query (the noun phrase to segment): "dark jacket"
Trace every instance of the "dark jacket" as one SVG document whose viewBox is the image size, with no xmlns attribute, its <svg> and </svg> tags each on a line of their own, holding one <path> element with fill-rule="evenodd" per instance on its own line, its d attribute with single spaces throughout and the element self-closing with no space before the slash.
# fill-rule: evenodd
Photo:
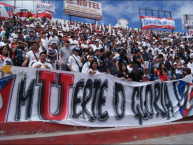
<svg viewBox="0 0 193 145">
<path fill-rule="evenodd" d="M 172 70 L 173 65 L 171 64 L 169 60 L 166 60 L 165 64 L 166 70 Z"/>
</svg>

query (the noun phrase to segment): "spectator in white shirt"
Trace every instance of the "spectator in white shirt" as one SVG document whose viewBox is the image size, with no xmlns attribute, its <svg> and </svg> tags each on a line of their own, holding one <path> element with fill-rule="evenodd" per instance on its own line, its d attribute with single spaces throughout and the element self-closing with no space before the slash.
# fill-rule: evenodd
<svg viewBox="0 0 193 145">
<path fill-rule="evenodd" d="M 0 47 L 5 46 L 9 47 L 10 48 L 11 48 L 11 44 L 8 39 L 7 36 L 3 36 L 3 40 L 4 41 L 0 42 Z"/>
<path fill-rule="evenodd" d="M 27 30 L 23 30 L 23 37 L 25 40 L 28 35 L 27 34 Z"/>
<path fill-rule="evenodd" d="M 95 60 L 91 62 L 89 71 L 87 72 L 90 74 L 100 74 L 100 72 L 98 70 L 98 64 L 96 60 Z"/>
<path fill-rule="evenodd" d="M 88 73 L 89 67 L 90 69 L 90 64 L 93 60 L 93 56 L 91 55 L 87 55 L 87 59 L 88 61 L 84 64 L 82 69 L 82 73 Z"/>
<path fill-rule="evenodd" d="M 45 52 L 41 52 L 40 55 L 40 60 L 36 62 L 31 66 L 34 68 L 42 68 L 53 69 L 51 64 L 46 62 L 47 54 Z"/>
<path fill-rule="evenodd" d="M 83 43 L 81 44 L 80 48 L 84 51 L 88 50 L 88 46 L 87 41 L 86 39 L 83 39 Z"/>
<path fill-rule="evenodd" d="M 133 62 L 131 60 L 127 66 L 127 69 L 130 74 L 133 69 L 132 67 L 133 63 Z"/>
<path fill-rule="evenodd" d="M 70 40 L 69 38 L 70 44 L 70 46 L 72 49 L 78 46 L 78 42 L 79 41 L 75 40 L 75 36 L 71 36 Z"/>
<path fill-rule="evenodd" d="M 50 34 L 51 36 L 49 38 L 49 44 L 51 44 L 56 43 L 54 44 L 58 45 L 59 40 L 57 36 L 56 37 L 55 33 L 51 32 Z"/>
<path fill-rule="evenodd" d="M 41 44 L 42 48 L 44 51 L 48 50 L 48 38 L 46 37 L 46 33 L 42 33 L 41 37 L 42 35 L 41 40 Z"/>
<path fill-rule="evenodd" d="M 18 29 L 16 28 L 15 27 L 14 33 L 11 34 L 11 36 L 14 40 L 14 38 L 18 38 L 18 34 L 16 33 L 18 33 Z"/>
<path fill-rule="evenodd" d="M 93 48 L 94 53 L 96 49 L 100 49 L 97 47 L 97 43 L 99 43 L 95 40 L 94 39 L 93 44 L 89 45 Z"/>
<path fill-rule="evenodd" d="M 106 43 L 107 45 L 107 40 L 105 36 L 103 39 L 102 37 L 102 43 L 99 43 L 99 49 L 102 49 L 107 50 L 107 46 Z"/>
<path fill-rule="evenodd" d="M 82 62 L 82 60 L 78 54 L 79 54 L 80 50 L 78 47 L 75 47 L 73 50 L 73 55 L 69 57 L 67 67 L 68 65 L 69 70 L 75 72 L 81 72 Z"/>
<path fill-rule="evenodd" d="M 33 63 L 39 60 L 39 53 L 40 55 L 39 48 L 39 44 L 37 42 L 33 42 L 32 46 L 32 50 L 28 51 L 26 55 L 26 58 L 22 65 L 24 68 L 27 64 L 29 60 L 29 64 L 28 67 L 30 67 L 34 64 Z"/>
</svg>

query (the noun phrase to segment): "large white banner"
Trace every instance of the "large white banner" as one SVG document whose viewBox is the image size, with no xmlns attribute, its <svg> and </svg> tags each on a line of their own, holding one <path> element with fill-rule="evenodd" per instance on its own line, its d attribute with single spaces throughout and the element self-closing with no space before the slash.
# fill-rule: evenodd
<svg viewBox="0 0 193 145">
<path fill-rule="evenodd" d="M 102 20 L 102 7 L 101 3 L 95 1 L 83 0 L 65 0 L 64 3 L 64 14 L 69 15 L 81 17 L 93 19 L 100 20 Z"/>
<path fill-rule="evenodd" d="M 154 17 L 145 16 L 141 16 L 142 30 L 149 29 L 161 28 L 162 29 L 170 29 L 175 30 L 175 21 L 171 18 L 163 18 L 165 17 L 161 18 L 159 18 L 152 16 Z"/>
<path fill-rule="evenodd" d="M 53 13 L 55 13 L 55 5 L 53 4 L 44 3 L 40 2 L 34 1 L 34 10 L 36 11 L 43 10 Z"/>
<path fill-rule="evenodd" d="M 193 100 L 193 84 L 191 83 L 192 77 L 190 76 L 178 81 L 160 82 L 128 82 L 107 74 L 97 74 L 93 75 L 78 73 L 67 72 L 51 70 L 6 66 L 0 68 L 0 122 L 35 121 L 44 121 L 77 126 L 105 127 L 128 126 L 132 126 L 158 124 L 177 120 L 193 114 L 192 108 Z"/>
</svg>

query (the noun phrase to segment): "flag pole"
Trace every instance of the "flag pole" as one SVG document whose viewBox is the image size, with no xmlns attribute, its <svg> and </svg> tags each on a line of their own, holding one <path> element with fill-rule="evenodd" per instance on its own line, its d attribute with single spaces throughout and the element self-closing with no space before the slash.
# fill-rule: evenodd
<svg viewBox="0 0 193 145">
<path fill-rule="evenodd" d="M 14 0 L 14 11 L 16 8 L 16 0 Z"/>
<path fill-rule="evenodd" d="M 33 12 L 34 10 L 34 0 L 33 1 Z"/>
</svg>

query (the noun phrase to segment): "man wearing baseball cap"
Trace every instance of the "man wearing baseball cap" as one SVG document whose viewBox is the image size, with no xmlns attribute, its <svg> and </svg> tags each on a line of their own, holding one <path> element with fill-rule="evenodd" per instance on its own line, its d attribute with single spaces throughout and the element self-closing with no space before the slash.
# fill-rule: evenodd
<svg viewBox="0 0 193 145">
<path fill-rule="evenodd" d="M 75 47 L 74 49 L 73 47 L 73 55 L 70 56 L 68 60 L 68 64 L 67 65 L 70 70 L 70 71 L 77 72 L 81 72 L 82 64 L 82 60 L 78 54 L 79 54 L 80 50 L 80 48 L 79 47 Z"/>
</svg>

